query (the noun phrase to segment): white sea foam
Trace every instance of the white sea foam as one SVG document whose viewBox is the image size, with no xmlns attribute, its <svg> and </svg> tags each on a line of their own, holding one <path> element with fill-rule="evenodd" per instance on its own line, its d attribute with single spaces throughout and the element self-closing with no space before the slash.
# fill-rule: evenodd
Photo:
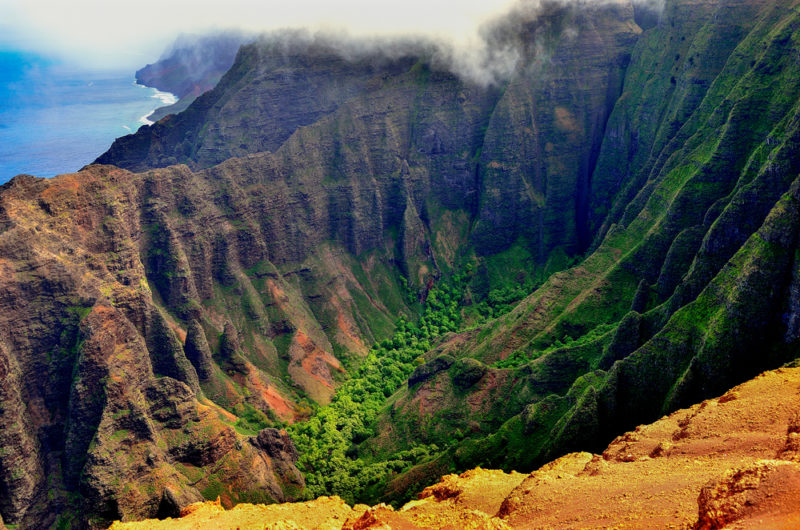
<svg viewBox="0 0 800 530">
<path fill-rule="evenodd" d="M 151 125 L 155 123 L 148 118 L 155 112 L 155 108 L 154 110 L 150 112 L 146 115 L 139 118 L 139 122 L 143 124 L 144 125 Z"/>
<path fill-rule="evenodd" d="M 171 105 L 177 102 L 178 98 L 173 94 L 168 92 L 164 92 L 154 88 L 153 89 L 155 93 L 150 97 L 156 98 L 161 101 L 162 105 Z"/>
<path fill-rule="evenodd" d="M 135 79 L 133 84 L 139 87 L 148 89 L 153 91 L 153 94 L 149 97 L 159 100 L 160 105 L 156 108 L 155 108 L 147 114 L 138 119 L 140 124 L 147 125 L 151 125 L 155 122 L 149 119 L 158 108 L 176 103 L 178 99 L 174 94 L 159 90 L 155 88 L 140 84 Z"/>
</svg>

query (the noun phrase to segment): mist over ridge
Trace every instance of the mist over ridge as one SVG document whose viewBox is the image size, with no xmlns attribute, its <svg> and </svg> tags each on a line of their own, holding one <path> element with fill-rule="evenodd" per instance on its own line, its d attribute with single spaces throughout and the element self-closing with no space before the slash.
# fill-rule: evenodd
<svg viewBox="0 0 800 530">
<path fill-rule="evenodd" d="M 488 18 L 475 28 L 474 34 L 466 34 L 457 39 L 452 36 L 409 32 L 396 34 L 366 34 L 343 27 L 290 27 L 258 32 L 230 29 L 198 34 L 181 34 L 161 55 L 162 60 L 167 57 L 185 61 L 187 70 L 194 68 L 203 60 L 203 47 L 230 43 L 237 40 L 243 44 L 258 42 L 262 45 L 280 50 L 284 53 L 308 53 L 312 50 L 328 50 L 349 61 L 393 61 L 403 57 L 418 57 L 436 69 L 451 72 L 466 81 L 483 87 L 506 83 L 519 68 L 527 68 L 547 60 L 560 39 L 574 40 L 581 25 L 580 18 L 592 18 L 599 10 L 620 10 L 633 9 L 637 14 L 637 20 L 656 21 L 663 9 L 663 0 L 629 1 L 625 0 L 518 0 L 505 11 Z"/>
<path fill-rule="evenodd" d="M 538 18 L 551 16 L 557 10 L 575 13 L 608 5 L 620 6 L 627 3 L 613 0 L 505 0 L 488 7 L 485 2 L 461 1 L 455 9 L 450 2 L 412 0 L 408 2 L 347 0 L 330 5 L 313 0 L 297 1 L 290 7 L 268 3 L 255 4 L 245 0 L 235 0 L 220 10 L 214 6 L 177 1 L 165 4 L 146 1 L 131 5 L 108 5 L 92 0 L 80 0 L 68 7 L 48 0 L 35 0 L 22 5 L 6 0 L 0 0 L 0 48 L 23 50 L 60 60 L 77 68 L 114 69 L 126 68 L 132 71 L 154 61 L 165 53 L 207 35 L 225 35 L 247 41 L 253 36 L 302 35 L 334 43 L 345 53 L 356 53 L 359 48 L 366 47 L 388 53 L 393 49 L 434 48 L 438 62 L 482 84 L 507 76 L 521 58 L 521 43 L 512 36 L 526 25 L 535 25 Z M 659 12 L 663 6 L 663 0 L 641 0 L 633 3 Z M 528 52 L 539 43 L 525 43 Z"/>
</svg>

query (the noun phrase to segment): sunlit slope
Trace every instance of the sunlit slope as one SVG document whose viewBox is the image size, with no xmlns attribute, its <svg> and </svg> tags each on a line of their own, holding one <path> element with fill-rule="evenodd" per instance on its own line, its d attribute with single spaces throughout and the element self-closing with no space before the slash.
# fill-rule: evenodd
<svg viewBox="0 0 800 530">
<path fill-rule="evenodd" d="M 338 498 L 322 498 L 305 503 L 266 506 L 240 505 L 229 511 L 212 502 L 187 507 L 182 518 L 126 524 L 116 523 L 112 528 L 152 528 L 175 529 L 214 525 L 218 528 L 427 528 L 462 527 L 480 529 L 529 528 L 674 528 L 720 528 L 730 524 L 738 528 L 793 527 L 800 523 L 800 509 L 796 501 L 800 488 L 800 449 L 796 411 L 800 403 L 800 368 L 786 368 L 766 373 L 715 398 L 678 411 L 650 425 L 643 425 L 616 438 L 601 454 L 572 453 L 547 464 L 528 475 L 477 468 L 459 475 L 447 475 L 397 511 L 385 506 L 349 506 Z"/>
</svg>

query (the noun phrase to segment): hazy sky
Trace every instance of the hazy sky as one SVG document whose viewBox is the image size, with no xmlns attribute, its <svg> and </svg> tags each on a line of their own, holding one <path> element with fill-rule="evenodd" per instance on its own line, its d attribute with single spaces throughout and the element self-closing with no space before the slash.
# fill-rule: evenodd
<svg viewBox="0 0 800 530">
<path fill-rule="evenodd" d="M 0 0 L 0 47 L 19 49 L 51 55 L 90 67 L 131 69 L 156 60 L 164 49 L 179 33 L 232 28 L 257 31 L 289 27 L 308 27 L 314 29 L 345 29 L 352 35 L 375 35 L 418 34 L 438 37 L 465 43 L 473 40 L 481 23 L 508 9 L 516 0 L 163 0 Z"/>
</svg>

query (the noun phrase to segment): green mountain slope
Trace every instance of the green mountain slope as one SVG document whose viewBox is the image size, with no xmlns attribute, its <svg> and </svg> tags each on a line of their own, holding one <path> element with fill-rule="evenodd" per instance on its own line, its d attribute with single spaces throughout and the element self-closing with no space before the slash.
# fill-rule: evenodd
<svg viewBox="0 0 800 530">
<path fill-rule="evenodd" d="M 425 357 L 474 358 L 489 366 L 484 376 L 465 390 L 454 367 L 399 393 L 378 420 L 378 433 L 362 450 L 372 453 L 402 449 L 408 440 L 450 447 L 438 459 L 409 472 L 409 476 L 479 465 L 524 470 L 578 447 L 597 449 L 621 431 L 720 392 L 745 379 L 797 356 L 796 295 L 798 244 L 798 99 L 800 79 L 795 65 L 800 19 L 788 5 L 752 2 L 668 3 L 659 25 L 646 32 L 635 46 L 622 94 L 611 115 L 592 179 L 593 196 L 614 196 L 609 209 L 593 208 L 596 247 L 579 266 L 555 275 L 508 314 L 487 325 L 446 341 Z"/>
</svg>

